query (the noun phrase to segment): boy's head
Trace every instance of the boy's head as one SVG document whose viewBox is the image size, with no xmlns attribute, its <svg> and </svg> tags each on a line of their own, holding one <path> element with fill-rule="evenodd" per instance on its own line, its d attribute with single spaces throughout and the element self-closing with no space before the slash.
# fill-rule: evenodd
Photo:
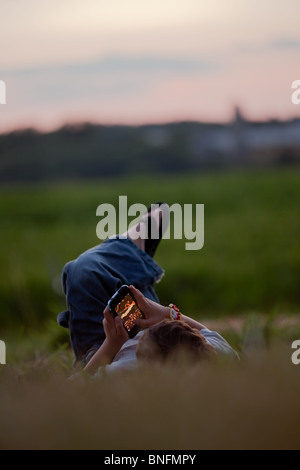
<svg viewBox="0 0 300 470">
<path fill-rule="evenodd" d="M 182 358 L 194 362 L 204 359 L 209 359 L 216 355 L 215 350 L 206 340 L 199 330 L 192 328 L 186 323 L 181 321 L 164 320 L 159 323 L 145 330 L 139 341 L 136 354 L 139 360 L 145 360 L 149 362 L 161 362 L 182 360 Z"/>
</svg>

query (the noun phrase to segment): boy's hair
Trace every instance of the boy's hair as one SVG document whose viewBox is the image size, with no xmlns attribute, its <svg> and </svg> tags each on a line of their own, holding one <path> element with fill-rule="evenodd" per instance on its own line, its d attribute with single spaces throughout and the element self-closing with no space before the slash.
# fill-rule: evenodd
<svg viewBox="0 0 300 470">
<path fill-rule="evenodd" d="M 177 320 L 164 320 L 156 324 L 145 330 L 138 343 L 136 354 L 138 359 L 145 360 L 151 362 L 165 362 L 170 360 L 177 362 L 183 359 L 194 362 L 204 359 L 209 359 L 216 354 L 214 347 L 206 341 L 205 337 L 197 329 L 190 327 L 187 323 Z"/>
</svg>

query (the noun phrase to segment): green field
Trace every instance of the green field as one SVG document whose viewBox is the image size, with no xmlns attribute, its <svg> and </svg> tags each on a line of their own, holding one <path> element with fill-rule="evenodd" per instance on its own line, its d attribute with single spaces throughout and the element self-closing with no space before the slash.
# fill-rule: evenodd
<svg viewBox="0 0 300 470">
<path fill-rule="evenodd" d="M 164 200 L 171 204 L 205 204 L 205 246 L 199 251 L 185 251 L 185 240 L 163 240 L 157 252 L 156 260 L 165 270 L 166 274 L 161 283 L 157 285 L 157 291 L 162 302 L 174 301 L 192 315 L 207 316 L 234 314 L 251 311 L 269 312 L 278 311 L 286 313 L 299 311 L 300 295 L 299 283 L 300 279 L 300 170 L 284 171 L 271 171 L 188 175 L 169 178 L 157 177 L 122 180 L 109 180 L 86 183 L 62 183 L 45 186 L 2 188 L 0 192 L 1 229 L 1 277 L 0 294 L 2 327 L 21 325 L 31 327 L 42 324 L 44 320 L 55 316 L 65 305 L 60 289 L 60 275 L 65 262 L 77 257 L 81 252 L 101 242 L 96 235 L 96 226 L 100 218 L 96 216 L 96 207 L 105 202 L 118 206 L 119 195 L 128 195 L 128 205 L 138 202 L 148 205 L 155 200 Z"/>
<path fill-rule="evenodd" d="M 155 177 L 71 183 L 60 183 L 45 186 L 5 187 L 1 188 L 1 282 L 0 286 L 1 334 L 5 339 L 11 332 L 18 345 L 23 337 L 38 331 L 47 337 L 55 349 L 68 341 L 67 332 L 56 325 L 56 314 L 65 308 L 65 300 L 61 289 L 60 276 L 64 264 L 92 246 L 101 242 L 96 235 L 96 226 L 100 218 L 96 216 L 96 208 L 103 203 L 113 204 L 118 211 L 119 195 L 128 195 L 128 205 L 138 202 L 147 205 L 162 199 L 170 204 L 205 204 L 205 246 L 200 251 L 189 251 L 185 249 L 186 240 L 174 240 L 172 236 L 174 225 L 171 219 L 171 238 L 162 241 L 157 251 L 156 260 L 165 270 L 165 276 L 157 286 L 157 292 L 162 303 L 174 302 L 185 312 L 202 320 L 227 316 L 246 317 L 264 313 L 269 319 L 278 316 L 299 313 L 300 295 L 300 219 L 299 215 L 300 199 L 300 171 L 295 169 L 282 171 L 253 171 L 178 175 L 169 178 Z"/>
<path fill-rule="evenodd" d="M 30 186 L 2 187 L 0 193 L 1 227 L 0 339 L 6 342 L 7 364 L 0 366 L 0 415 L 5 423 L 0 432 L 0 449 L 74 448 L 135 449 L 265 448 L 299 448 L 299 367 L 291 362 L 291 342 L 300 338 L 300 216 L 300 170 L 244 171 L 126 179 Z M 128 195 L 128 205 L 138 202 L 147 205 L 158 200 L 164 200 L 170 204 L 205 204 L 205 246 L 199 251 L 185 251 L 185 240 L 162 240 L 155 259 L 165 270 L 165 276 L 157 286 L 157 292 L 162 303 L 174 302 L 186 313 L 199 319 L 222 333 L 240 353 L 241 363 L 232 365 L 219 363 L 210 369 L 204 367 L 178 370 L 143 371 L 138 375 L 107 378 L 100 383 L 68 383 L 73 356 L 69 346 L 68 332 L 56 325 L 56 315 L 66 307 L 60 284 L 60 276 L 64 264 L 100 241 L 96 236 L 96 208 L 104 202 L 118 206 L 119 195 Z"/>
</svg>

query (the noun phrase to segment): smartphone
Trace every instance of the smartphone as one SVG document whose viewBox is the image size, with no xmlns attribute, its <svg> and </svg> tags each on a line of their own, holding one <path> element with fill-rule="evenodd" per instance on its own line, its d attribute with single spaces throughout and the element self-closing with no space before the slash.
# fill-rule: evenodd
<svg viewBox="0 0 300 470">
<path fill-rule="evenodd" d="M 128 285 L 122 285 L 118 290 L 111 298 L 108 302 L 108 306 L 111 312 L 114 316 L 118 316 L 122 319 L 124 326 L 128 333 L 129 338 L 133 338 L 138 332 L 140 328 L 136 324 L 135 322 L 137 318 L 145 318 L 145 317 L 139 308 L 132 294 Z"/>
</svg>

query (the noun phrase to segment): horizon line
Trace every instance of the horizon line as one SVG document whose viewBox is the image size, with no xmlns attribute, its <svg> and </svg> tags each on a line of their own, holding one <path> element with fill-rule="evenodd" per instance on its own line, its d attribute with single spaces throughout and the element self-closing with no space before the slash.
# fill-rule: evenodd
<svg viewBox="0 0 300 470">
<path fill-rule="evenodd" d="M 208 120 L 187 118 L 164 120 L 136 122 L 127 123 L 123 121 L 110 122 L 89 120 L 75 121 L 77 122 L 68 121 L 57 126 L 49 127 L 49 129 L 44 128 L 40 128 L 36 125 L 20 126 L 15 127 L 10 130 L 0 131 L 1 136 L 17 133 L 24 133 L 30 131 L 37 134 L 45 135 L 61 131 L 61 130 L 69 128 L 78 129 L 90 126 L 91 127 L 125 127 L 136 128 L 173 125 L 180 124 L 189 124 L 212 125 L 221 125 L 225 126 L 233 124 L 236 120 L 237 114 L 234 114 L 232 119 L 224 120 Z M 253 119 L 247 118 L 242 114 L 240 114 L 242 122 L 253 124 L 280 123 L 286 123 L 300 120 L 300 116 L 293 116 L 283 119 L 276 117 L 271 117 L 263 119 Z"/>
</svg>

